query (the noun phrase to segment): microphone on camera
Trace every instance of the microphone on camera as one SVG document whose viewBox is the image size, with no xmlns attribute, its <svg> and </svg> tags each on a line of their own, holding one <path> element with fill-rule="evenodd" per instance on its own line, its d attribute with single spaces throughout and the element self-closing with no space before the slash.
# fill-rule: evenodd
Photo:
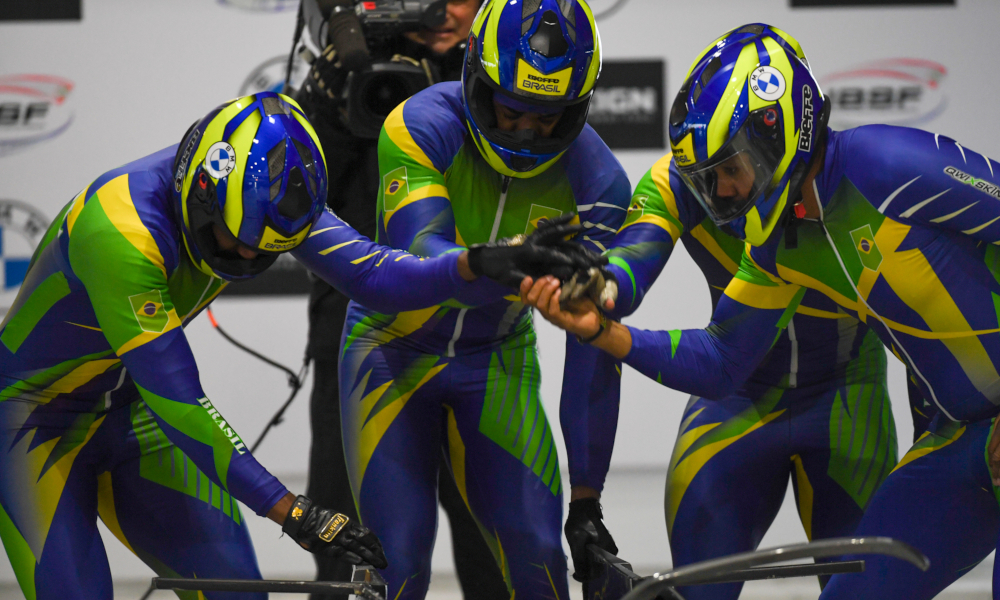
<svg viewBox="0 0 1000 600">
<path fill-rule="evenodd" d="M 349 71 L 362 71 L 371 67 L 371 58 L 358 16 L 355 12 L 352 0 L 341 0 L 341 4 L 335 5 L 328 23 L 327 36 L 328 43 L 332 45 L 336 51 L 342 66 Z"/>
</svg>

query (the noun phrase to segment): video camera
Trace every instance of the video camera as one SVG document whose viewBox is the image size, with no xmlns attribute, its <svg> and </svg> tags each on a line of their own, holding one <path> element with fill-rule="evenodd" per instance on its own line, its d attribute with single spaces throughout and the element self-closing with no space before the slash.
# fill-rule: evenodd
<svg viewBox="0 0 1000 600">
<path fill-rule="evenodd" d="M 339 101 L 342 120 L 353 135 L 365 138 L 377 138 L 384 120 L 393 109 L 410 96 L 439 80 L 436 68 L 426 60 L 418 60 L 393 52 L 398 37 L 406 32 L 437 28 L 445 22 L 447 0 L 324 0 L 325 7 L 333 10 L 329 17 L 324 16 L 318 0 L 302 0 L 302 17 L 313 41 L 320 49 L 333 48 L 316 59 L 334 62 L 339 73 L 325 82 L 328 95 Z"/>
</svg>

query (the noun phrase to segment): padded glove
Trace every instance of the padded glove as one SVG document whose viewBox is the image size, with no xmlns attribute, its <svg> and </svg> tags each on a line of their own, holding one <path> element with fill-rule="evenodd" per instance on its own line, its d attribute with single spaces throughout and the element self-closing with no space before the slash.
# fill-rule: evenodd
<svg viewBox="0 0 1000 600">
<path fill-rule="evenodd" d="M 603 513 L 597 498 L 584 498 L 570 502 L 568 515 L 564 530 L 569 544 L 574 566 L 573 578 L 584 583 L 595 576 L 590 571 L 590 565 L 586 548 L 588 544 L 595 544 L 599 547 L 617 556 L 618 549 L 611 535 L 603 523 Z"/>
<path fill-rule="evenodd" d="M 359 19 L 353 8 L 353 3 L 349 2 L 344 6 L 335 6 L 332 14 L 328 22 L 328 32 L 327 37 L 329 42 L 328 51 L 331 46 L 337 50 L 340 64 L 346 71 L 360 71 L 368 69 L 371 65 L 371 58 Z"/>
<path fill-rule="evenodd" d="M 285 518 L 282 530 L 294 540 L 312 553 L 340 558 L 352 564 L 366 563 L 380 569 L 386 568 L 388 564 L 381 544 L 375 534 L 359 524 L 351 523 L 348 517 L 340 513 L 314 505 L 307 497 L 300 495 L 296 499 Z"/>
<path fill-rule="evenodd" d="M 541 220 L 536 230 L 527 236 L 519 235 L 484 244 L 470 246 L 468 258 L 469 266 L 474 274 L 491 278 L 502 284 L 517 289 L 523 277 L 537 278 L 546 275 L 552 275 L 564 281 L 569 279 L 578 271 L 585 271 L 593 266 L 606 264 L 607 260 L 602 256 L 566 239 L 582 230 L 582 226 L 569 224 L 575 215 L 569 213 L 551 220 Z"/>
</svg>

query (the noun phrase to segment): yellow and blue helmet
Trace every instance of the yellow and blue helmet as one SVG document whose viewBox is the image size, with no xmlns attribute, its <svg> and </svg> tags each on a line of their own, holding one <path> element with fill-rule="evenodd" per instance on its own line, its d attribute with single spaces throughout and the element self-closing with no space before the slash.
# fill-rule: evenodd
<svg viewBox="0 0 1000 600">
<path fill-rule="evenodd" d="M 469 131 L 481 154 L 493 168 L 504 175 L 521 178 L 536 176 L 551 166 L 577 137 L 585 125 L 593 90 L 601 67 L 600 41 L 595 19 L 584 0 L 486 0 L 482 5 L 471 29 L 462 79 L 464 104 Z M 545 138 L 530 130 L 508 132 L 498 129 L 493 99 L 521 112 L 562 113 L 551 135 Z"/>
<path fill-rule="evenodd" d="M 316 134 L 297 103 L 286 96 L 272 92 L 263 92 L 230 101 L 218 107 L 192 126 L 185 135 L 175 158 L 173 190 L 178 221 L 186 249 L 195 266 L 206 274 L 230 281 L 254 277 L 274 263 L 278 254 L 293 249 L 301 243 L 324 208 L 327 190 L 327 174 L 324 155 Z M 254 259 L 246 259 L 220 248 L 218 234 L 258 253 Z"/>
<path fill-rule="evenodd" d="M 798 42 L 783 31 L 765 24 L 749 24 L 728 32 L 703 51 L 691 67 L 669 113 L 669 136 L 674 159 L 684 182 L 716 224 L 734 236 L 756 246 L 766 243 L 799 196 L 801 186 L 825 136 L 829 108 Z"/>
</svg>

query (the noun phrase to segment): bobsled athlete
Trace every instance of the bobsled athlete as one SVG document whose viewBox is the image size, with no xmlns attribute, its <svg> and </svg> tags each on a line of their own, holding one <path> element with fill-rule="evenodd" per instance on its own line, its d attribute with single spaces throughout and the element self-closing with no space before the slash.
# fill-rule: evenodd
<svg viewBox="0 0 1000 600">
<path fill-rule="evenodd" d="M 437 513 L 436 498 L 439 457 L 444 449 L 458 488 L 503 573 L 509 598 L 567 598 L 566 562 L 560 535 L 563 484 L 550 426 L 539 399 L 540 375 L 532 316 L 512 290 L 498 286 L 492 302 L 474 305 L 464 298 L 420 311 L 386 313 L 361 302 L 350 305 L 344 333 L 340 366 L 342 422 L 349 475 L 362 522 L 379 533 L 391 559 L 385 578 L 399 599 L 423 598 L 427 591 Z M 600 66 L 600 44 L 594 17 L 584 1 L 545 0 L 514 3 L 504 0 L 486 0 L 472 25 L 461 83 L 441 83 L 417 93 L 387 116 L 379 142 L 378 241 L 428 258 L 463 252 L 468 245 L 532 232 L 541 218 L 570 214 L 583 226 L 578 245 L 599 253 L 610 243 L 625 217 L 631 189 L 623 168 L 585 119 Z M 593 542 L 616 553 L 613 539 L 603 525 L 599 497 L 610 460 L 618 414 L 619 367 L 615 359 L 568 336 L 560 413 L 569 461 L 570 507 L 565 526 L 577 577 L 587 578 L 586 544 Z"/>
<path fill-rule="evenodd" d="M 872 125 L 839 132 L 826 127 L 828 106 L 797 43 L 770 26 L 753 23 L 725 34 L 698 57 L 671 110 L 669 127 L 675 174 L 717 226 L 748 244 L 736 274 L 720 297 L 710 325 L 704 330 L 646 331 L 616 323 L 586 301 L 562 310 L 558 283 L 546 278 L 522 287 L 523 298 L 552 320 L 667 386 L 707 398 L 726 398 L 746 382 L 812 289 L 830 300 L 830 311 L 842 312 L 866 324 L 908 368 L 922 396 L 934 405 L 937 415 L 873 496 L 855 534 L 889 536 L 922 550 L 932 561 L 926 574 L 886 558 L 868 557 L 865 573 L 832 576 L 821 598 L 930 599 L 995 549 L 1000 520 L 995 484 L 1000 480 L 1000 440 L 990 429 L 1000 405 L 1000 208 L 997 163 L 944 136 L 908 128 Z M 831 437 L 847 422 L 830 419 Z M 870 477 L 878 477 L 880 461 L 871 461 Z M 883 451 L 873 443 L 862 452 Z M 831 461 L 829 474 L 840 469 Z"/>
<path fill-rule="evenodd" d="M 202 390 L 194 357 L 182 330 L 231 282 L 254 277 L 288 251 L 334 286 L 378 311 L 400 311 L 435 305 L 461 293 L 473 298 L 479 286 L 492 294 L 496 283 L 466 281 L 486 272 L 509 275 L 572 262 L 540 239 L 560 240 L 575 228 L 548 222 L 520 245 L 498 242 L 427 261 L 367 240 L 323 208 L 327 183 L 323 153 L 312 128 L 295 101 L 275 93 L 262 93 L 226 102 L 190 127 L 182 142 L 101 175 L 81 191 L 58 215 L 34 254 L 23 285 L 0 330 L 0 536 L 27 599 L 112 598 L 111 574 L 96 523 L 98 516 L 122 542 L 161 576 L 260 578 L 247 528 L 236 501 L 277 522 L 288 536 L 310 551 L 385 568 L 387 561 L 376 534 L 336 511 L 292 494 L 252 457 L 245 443 Z"/>
</svg>

